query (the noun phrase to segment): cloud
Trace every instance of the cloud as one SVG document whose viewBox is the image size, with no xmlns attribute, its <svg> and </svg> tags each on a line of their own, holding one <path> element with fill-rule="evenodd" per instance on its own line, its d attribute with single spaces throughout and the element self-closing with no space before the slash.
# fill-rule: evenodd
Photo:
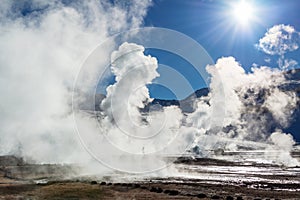
<svg viewBox="0 0 300 200">
<path fill-rule="evenodd" d="M 279 124 L 284 127 L 287 127 L 289 123 L 290 119 L 291 111 L 297 107 L 297 98 L 295 93 L 283 92 L 276 88 L 277 89 L 273 89 L 270 95 L 266 97 L 266 99 L 264 103 L 264 106 L 269 110 L 270 110 L 274 118 L 277 122 Z"/>
<path fill-rule="evenodd" d="M 112 34 L 117 32 L 139 27 L 142 23 L 150 1 L 131 1 L 124 6 L 118 1 L 114 4 L 109 1 L 88 0 L 84 1 L 63 1 L 57 0 L 53 1 L 31 0 L 33 1 L 3 0 L 0 6 L 1 13 L 0 20 L 1 27 L 0 40 L 0 89 L 1 97 L 0 108 L 1 112 L 0 121 L 0 154 L 14 154 L 33 159 L 38 162 L 84 162 L 91 158 L 82 148 L 74 133 L 74 123 L 72 115 L 72 89 L 74 81 L 82 63 L 92 50 Z M 99 56 L 99 60 L 104 59 Z M 86 82 L 90 82 L 87 77 Z"/>
<path fill-rule="evenodd" d="M 258 48 L 267 54 L 272 55 L 283 55 L 288 52 L 297 50 L 299 47 L 299 40 L 300 32 L 296 31 L 294 27 L 289 25 L 279 24 L 281 25 L 276 25 L 271 28 L 265 33 L 264 37 L 260 39 L 258 44 L 257 45 Z"/>
<path fill-rule="evenodd" d="M 112 72 L 116 77 L 116 82 L 107 88 L 107 97 L 102 101 L 101 105 L 104 115 L 100 123 L 104 133 L 110 142 L 120 150 L 115 156 L 128 157 L 122 161 L 127 164 L 123 170 L 130 171 L 141 172 L 153 170 L 166 165 L 165 160 L 160 156 L 173 154 L 177 155 L 183 153 L 190 140 L 183 139 L 191 135 L 187 133 L 179 135 L 183 115 L 177 106 L 170 106 L 158 111 L 153 110 L 148 113 L 140 112 L 143 107 L 153 100 L 150 98 L 148 89 L 146 85 L 152 83 L 152 80 L 159 76 L 157 70 L 158 64 L 156 58 L 144 55 L 144 47 L 140 45 L 125 42 L 120 46 L 118 50 L 113 52 L 111 56 L 111 68 Z M 120 167 L 119 159 L 115 159 L 115 163 L 111 160 L 110 164 L 116 167 Z M 156 157 L 149 160 L 149 156 Z M 140 163 L 138 166 L 134 163 Z"/>
<path fill-rule="evenodd" d="M 114 33 L 141 26 L 148 7 L 152 3 L 148 1 L 130 1 L 130 3 L 105 1 L 88 0 L 84 1 L 52 1 L 48 3 L 42 0 L 24 1 L 12 1 L 6 0 L 1 4 L 0 63 L 0 89 L 1 95 L 0 112 L 0 154 L 13 154 L 42 163 L 54 163 L 79 162 L 89 166 L 92 157 L 83 148 L 75 135 L 71 101 L 73 84 L 82 63 L 94 48 Z M 295 101 L 293 94 L 275 89 L 285 80 L 281 72 L 266 67 L 254 68 L 252 73 L 247 74 L 239 63 L 232 57 L 219 59 L 216 64 L 207 68 L 212 77 L 210 97 L 200 99 L 196 102 L 197 110 L 185 117 L 177 106 L 166 107 L 160 112 L 154 111 L 146 115 L 139 110 L 147 103 L 151 101 L 146 85 L 159 75 L 157 71 L 157 59 L 143 54 L 144 47 L 130 43 L 124 43 L 111 56 L 112 72 L 116 77 L 116 82 L 107 88 L 107 97 L 101 105 L 104 115 L 99 122 L 101 126 L 86 113 L 80 114 L 80 124 L 78 124 L 87 139 L 87 143 L 95 152 L 105 156 L 106 161 L 122 170 L 122 164 L 127 169 L 137 170 L 152 169 L 152 165 L 163 165 L 164 161 L 155 155 L 155 159 L 145 157 L 143 153 L 151 153 L 161 150 L 169 154 L 181 152 L 198 136 L 216 136 L 221 142 L 224 138 L 242 141 L 268 142 L 269 132 L 268 125 L 269 113 L 276 120 L 288 123 Z M 289 34 L 294 35 L 294 28 L 286 28 L 278 34 L 274 34 L 275 44 L 272 39 L 268 46 L 272 50 L 278 45 L 284 49 L 274 53 L 280 53 L 296 49 L 295 45 L 281 45 L 282 41 L 289 40 Z M 84 80 L 87 85 L 96 77 L 91 70 Z M 106 60 L 110 53 L 108 49 L 96 60 Z M 121 148 L 108 151 L 107 147 L 112 143 Z M 108 142 L 99 143 L 98 138 L 110 140 Z M 223 130 L 229 127 L 236 127 L 228 131 Z M 203 148 L 212 146 L 203 143 Z M 267 100 L 261 102 L 261 95 Z M 151 138 L 149 141 L 139 137 Z M 126 158 L 128 154 L 133 157 Z M 181 122 L 187 120 L 186 124 Z M 229 148 L 234 148 L 232 144 Z"/>
<path fill-rule="evenodd" d="M 271 58 L 268 57 L 263 60 L 267 63 L 270 63 L 271 62 Z"/>
<path fill-rule="evenodd" d="M 210 156 L 206 149 L 213 149 L 220 148 L 231 151 L 237 151 L 240 147 L 254 149 L 262 149 L 266 150 L 266 157 L 261 159 L 271 160 L 276 163 L 291 165 L 295 165 L 295 160 L 289 156 L 289 150 L 292 149 L 294 143 L 291 135 L 287 135 L 278 129 L 282 127 L 287 127 L 290 123 L 293 111 L 296 109 L 298 99 L 295 92 L 290 92 L 278 89 L 283 84 L 287 82 L 282 71 L 264 66 L 258 67 L 253 67 L 251 72 L 246 73 L 241 65 L 232 57 L 225 57 L 217 60 L 217 64 L 206 67 L 211 76 L 210 93 L 207 100 L 206 98 L 197 99 L 195 112 L 188 115 L 187 120 L 188 124 L 197 132 L 198 138 L 195 144 L 201 149 L 201 153 L 205 155 L 205 151 Z M 278 142 L 278 138 L 286 139 L 285 148 L 276 159 L 268 156 L 268 151 L 275 148 L 274 146 L 283 145 L 283 143 Z M 278 130 L 276 134 L 272 134 L 274 125 Z M 215 123 L 217 117 L 223 118 L 223 120 L 219 120 Z M 281 153 L 285 155 L 285 159 L 282 159 Z M 269 144 L 271 140 L 273 144 Z"/>
<path fill-rule="evenodd" d="M 124 125 L 128 124 L 128 117 L 124 117 L 123 115 L 128 113 L 131 116 L 135 118 L 141 118 L 140 114 L 139 109 L 144 107 L 146 102 L 151 102 L 148 89 L 145 84 L 149 84 L 155 78 L 159 76 L 156 70 L 158 66 L 156 58 L 144 56 L 143 52 L 145 47 L 131 43 L 123 43 L 119 48 L 119 50 L 112 53 L 111 60 L 112 65 L 111 69 L 113 73 L 116 77 L 116 84 L 110 85 L 107 89 L 107 97 L 103 101 L 101 106 L 103 110 L 107 111 L 111 110 L 105 114 L 112 119 L 118 121 L 119 117 L 125 121 L 119 123 L 125 123 Z M 128 102 L 128 106 L 126 107 L 126 111 L 124 111 L 124 102 Z M 110 116 L 110 114 L 114 114 L 114 116 Z M 130 127 L 128 131 L 130 131 Z"/>
<path fill-rule="evenodd" d="M 159 165 L 160 168 L 165 167 L 165 161 L 158 156 L 154 155 L 148 157 L 143 154 L 155 152 L 159 150 L 170 153 L 178 152 L 180 146 L 186 147 L 185 140 L 171 140 L 176 136 L 181 124 L 182 114 L 178 107 L 169 107 L 160 112 L 153 112 L 147 116 L 139 111 L 145 103 L 151 101 L 146 85 L 158 76 L 156 59 L 143 54 L 144 47 L 130 43 L 124 43 L 111 55 L 112 73 L 116 75 L 116 82 L 108 88 L 107 98 L 102 105 L 105 116 L 100 122 L 87 113 L 75 110 L 78 121 L 74 121 L 72 106 L 72 90 L 74 82 L 82 64 L 96 46 L 108 38 L 111 34 L 139 27 L 142 23 L 148 7 L 152 3 L 148 1 L 132 1 L 124 3 L 124 1 L 100 1 L 95 0 L 81 1 L 53 1 L 49 3 L 35 0 L 26 2 L 30 3 L 26 9 L 21 1 L 5 1 L 0 8 L 5 11 L 5 17 L 1 18 L 2 30 L 6 30 L 0 33 L 0 80 L 1 84 L 0 91 L 2 96 L 0 106 L 1 113 L 0 120 L 0 154 L 12 154 L 41 163 L 78 163 L 83 165 L 84 169 L 92 170 L 98 174 L 102 172 L 101 161 L 108 167 L 137 172 L 150 171 Z M 110 57 L 111 49 L 115 48 L 116 43 L 109 43 L 109 47 L 102 51 L 90 62 L 99 64 L 92 67 L 91 71 L 83 75 L 83 88 L 90 88 L 96 77 L 94 72 L 107 68 L 106 62 Z M 80 130 L 80 134 L 85 141 L 86 146 L 82 144 L 78 137 L 76 130 Z M 89 150 L 102 158 L 98 160 L 90 154 Z M 166 148 L 169 143 L 177 145 Z M 150 137 L 149 141 L 140 137 Z M 113 143 L 118 148 L 111 148 Z M 112 106 L 110 100 L 116 101 Z M 185 137 L 189 134 L 182 134 L 181 137 Z"/>
<path fill-rule="evenodd" d="M 284 59 L 282 64 L 283 69 L 292 69 L 299 64 L 298 63 L 296 60 L 290 59 Z"/>
<path fill-rule="evenodd" d="M 272 146 L 268 147 L 270 151 L 275 152 L 271 156 L 277 160 L 277 162 L 286 164 L 288 166 L 295 166 L 299 165 L 299 161 L 295 158 L 291 158 L 290 153 L 295 142 L 291 134 L 286 134 L 279 130 L 278 130 L 271 134 L 271 135 L 269 138 L 270 142 L 274 144 L 274 146 Z M 267 156 L 266 157 L 267 159 L 271 159 Z"/>
</svg>

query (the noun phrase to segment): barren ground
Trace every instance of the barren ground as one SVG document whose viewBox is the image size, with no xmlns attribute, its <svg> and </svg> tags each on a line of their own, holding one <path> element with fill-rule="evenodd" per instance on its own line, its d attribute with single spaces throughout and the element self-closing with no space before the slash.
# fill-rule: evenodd
<svg viewBox="0 0 300 200">
<path fill-rule="evenodd" d="M 234 181 L 230 182 L 219 181 L 221 182 L 213 181 L 213 182 L 195 178 L 184 178 L 174 177 L 150 179 L 142 181 L 137 181 L 128 183 L 122 182 L 123 183 L 100 180 L 82 179 L 62 180 L 42 181 L 36 182 L 35 179 L 47 178 L 47 176 L 57 176 L 61 173 L 65 173 L 70 167 L 55 166 L 47 165 L 47 175 L 44 169 L 40 170 L 41 165 L 28 165 L 19 161 L 13 162 L 5 160 L 5 166 L 2 165 L 0 172 L 0 199 L 229 199 L 300 199 L 300 185 L 298 181 L 300 178 L 298 174 L 294 175 L 293 174 L 287 175 L 255 175 L 255 177 L 259 177 L 270 181 L 247 181 L 247 179 L 242 179 L 238 182 Z M 217 163 L 211 160 L 204 161 L 193 161 L 193 165 L 201 164 L 201 166 L 205 165 L 210 166 Z M 184 161 L 184 165 L 189 165 L 192 163 Z M 254 177 L 254 175 L 249 175 L 249 180 Z M 38 169 L 33 173 L 32 168 Z M 231 163 L 225 163 L 226 167 Z M 205 172 L 206 174 L 212 172 Z"/>
</svg>

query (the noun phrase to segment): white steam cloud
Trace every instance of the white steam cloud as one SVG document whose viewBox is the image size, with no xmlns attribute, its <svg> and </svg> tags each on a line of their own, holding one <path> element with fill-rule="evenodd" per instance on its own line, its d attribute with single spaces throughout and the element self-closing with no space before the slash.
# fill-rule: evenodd
<svg viewBox="0 0 300 200">
<path fill-rule="evenodd" d="M 1 101 L 0 108 L 1 112 L 0 121 L 0 154 L 15 154 L 27 158 L 31 158 L 39 162 L 70 162 L 85 161 L 80 155 L 84 152 L 74 132 L 74 123 L 71 111 L 71 99 L 73 83 L 83 61 L 94 48 L 111 34 L 132 28 L 137 28 L 142 22 L 143 18 L 150 3 L 149 1 L 133 1 L 123 6 L 120 1 L 113 4 L 108 1 L 101 2 L 92 0 L 82 1 L 66 1 L 53 1 L 47 2 L 38 0 L 30 1 L 15 1 L 5 0 L 1 2 L 0 31 L 0 82 Z"/>
<path fill-rule="evenodd" d="M 194 113 L 184 115 L 178 106 L 165 107 L 161 110 L 151 110 L 146 114 L 142 109 L 152 101 L 146 86 L 159 76 L 157 69 L 157 60 L 153 57 L 144 55 L 144 47 L 134 43 L 125 43 L 111 54 L 111 70 L 116 78 L 115 83 L 107 88 L 107 95 L 100 105 L 101 111 L 99 119 L 91 117 L 88 113 L 77 111 L 80 117 L 78 126 L 85 144 L 83 148 L 75 133 L 71 101 L 73 83 L 81 65 L 90 52 L 110 35 L 116 32 L 139 27 L 150 3 L 149 1 L 132 1 L 123 5 L 121 1 L 114 3 L 107 1 L 101 3 L 91 0 L 66 3 L 62 1 L 53 1 L 49 4 L 39 0 L 25 1 L 29 5 L 25 11 L 21 2 L 5 0 L 0 7 L 1 12 L 0 55 L 0 91 L 2 96 L 0 107 L 0 154 L 13 154 L 32 159 L 41 163 L 84 163 L 93 168 L 90 164 L 92 157 L 104 161 L 106 165 L 117 169 L 134 172 L 143 172 L 165 167 L 164 156 L 183 153 L 190 144 L 198 145 L 204 155 L 205 151 L 219 147 L 230 150 L 238 150 L 242 145 L 257 149 L 256 143 L 263 143 L 266 150 L 281 149 L 274 161 L 289 165 L 298 164 L 288 154 L 294 143 L 291 135 L 283 133 L 280 129 L 289 125 L 290 118 L 298 100 L 294 92 L 281 91 L 278 87 L 286 81 L 282 72 L 268 67 L 253 68 L 251 73 L 246 73 L 240 64 L 231 57 L 219 59 L 215 66 L 208 66 L 207 71 L 212 75 L 209 96 L 196 100 Z M 297 44 L 293 42 L 293 35 L 298 33 L 291 26 L 281 26 L 268 30 L 264 38 L 260 40 L 260 46 L 266 53 L 283 55 L 285 52 L 297 49 Z M 94 75 L 92 70 L 83 84 L 91 84 L 94 80 Z M 107 60 L 108 50 L 98 60 Z M 272 128 L 271 120 L 281 127 Z M 92 169 L 97 171 L 99 167 Z"/>
<path fill-rule="evenodd" d="M 150 98 L 148 89 L 145 84 L 151 84 L 151 81 L 159 75 L 156 70 L 158 66 L 156 59 L 152 57 L 143 55 L 144 48 L 142 46 L 130 43 L 124 43 L 119 48 L 119 50 L 112 53 L 112 71 L 116 77 L 116 83 L 107 88 L 107 96 L 102 102 L 101 107 L 104 112 L 104 116 L 102 127 L 110 126 L 108 136 L 112 142 L 116 142 L 118 147 L 128 152 L 143 154 L 154 153 L 165 148 L 176 135 L 177 131 L 180 127 L 182 115 L 179 107 L 167 107 L 162 112 L 158 111 L 144 114 L 140 111 L 147 104 L 153 100 Z M 171 148 L 177 151 L 178 147 L 174 146 Z M 114 127 L 111 123 L 118 125 Z M 128 146 L 131 142 L 132 146 Z"/>
<path fill-rule="evenodd" d="M 226 58 L 222 58 L 217 61 L 216 65 L 207 67 L 208 72 L 212 75 L 209 100 L 205 99 L 200 99 L 196 105 L 196 111 L 188 116 L 188 121 L 199 131 L 198 145 L 202 151 L 220 148 L 231 151 L 242 150 L 243 148 L 256 150 L 261 149 L 265 149 L 267 153 L 271 149 L 276 149 L 280 146 L 285 146 L 280 150 L 285 152 L 285 159 L 282 159 L 282 152 L 271 158 L 266 156 L 267 159 L 279 163 L 289 165 L 294 165 L 298 162 L 290 156 L 289 152 L 292 148 L 294 143 L 291 135 L 283 133 L 279 129 L 272 134 L 272 126 L 286 127 L 289 125 L 293 111 L 296 109 L 298 99 L 295 93 L 284 91 L 279 89 L 282 84 L 286 82 L 283 72 L 277 69 L 267 68 L 269 67 L 252 68 L 252 73 L 247 74 L 238 62 L 231 56 Z M 218 124 L 222 128 L 216 129 L 212 116 L 224 116 L 223 124 Z M 224 94 L 223 98 L 220 94 Z"/>
</svg>

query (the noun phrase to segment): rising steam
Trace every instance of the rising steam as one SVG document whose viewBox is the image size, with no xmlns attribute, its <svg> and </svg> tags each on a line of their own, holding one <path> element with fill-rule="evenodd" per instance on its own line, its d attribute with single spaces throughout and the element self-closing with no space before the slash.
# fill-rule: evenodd
<svg viewBox="0 0 300 200">
<path fill-rule="evenodd" d="M 263 66 L 259 68 L 253 68 L 251 73 L 247 74 L 238 62 L 232 57 L 218 59 L 216 66 L 208 66 L 207 69 L 212 76 L 210 87 L 209 101 L 200 98 L 196 105 L 196 111 L 188 116 L 188 121 L 200 131 L 199 137 L 203 139 L 199 141 L 200 147 L 204 149 L 213 149 L 220 148 L 234 151 L 243 149 L 243 148 L 255 150 L 262 149 L 278 149 L 279 146 L 285 147 L 280 149 L 286 152 L 286 156 L 276 155 L 272 158 L 274 162 L 289 165 L 294 165 L 298 162 L 290 156 L 288 152 L 292 149 L 294 143 L 291 135 L 283 133 L 280 129 L 288 126 L 293 113 L 296 108 L 298 99 L 294 92 L 280 90 L 280 86 L 286 82 L 283 72 L 277 69 L 273 69 Z M 223 124 L 208 123 L 213 121 L 213 116 L 221 116 L 223 115 Z M 203 140 L 205 136 L 209 137 L 212 136 L 211 141 Z M 216 126 L 221 126 L 216 132 Z M 220 94 L 224 94 L 223 98 Z"/>
<path fill-rule="evenodd" d="M 120 3 L 113 4 L 108 1 L 99 2 L 94 0 L 80 1 L 51 1 L 47 2 L 38 0 L 29 1 L 5 0 L 1 2 L 0 22 L 1 26 L 0 33 L 0 65 L 1 99 L 0 110 L 1 114 L 0 125 L 0 154 L 14 154 L 43 163 L 54 163 L 85 162 L 86 157 L 90 157 L 81 146 L 74 130 L 74 122 L 72 114 L 72 92 L 73 84 L 82 63 L 96 45 L 104 41 L 108 36 L 117 32 L 139 27 L 150 3 L 149 1 L 133 1 L 125 6 Z"/>
<path fill-rule="evenodd" d="M 99 162 L 110 168 L 133 172 L 146 172 L 164 168 L 169 162 L 165 158 L 171 155 L 180 155 L 195 146 L 199 147 L 201 156 L 212 156 L 208 152 L 217 148 L 231 151 L 246 148 L 276 151 L 275 157 L 264 156 L 267 160 L 286 165 L 300 165 L 289 154 L 295 142 L 290 134 L 283 133 L 281 129 L 288 126 L 298 101 L 296 93 L 283 90 L 279 87 L 287 81 L 281 71 L 264 66 L 252 69 L 252 73 L 246 73 L 240 64 L 232 57 L 220 58 L 214 66 L 207 66 L 207 72 L 211 75 L 210 92 L 207 97 L 198 98 L 195 103 L 195 111 L 189 114 L 183 113 L 178 106 L 169 106 L 159 110 L 154 109 L 144 113 L 143 108 L 152 101 L 147 86 L 159 75 L 157 71 L 158 65 L 156 58 L 144 55 L 144 46 L 132 43 L 124 43 L 107 58 L 108 50 L 98 60 L 110 59 L 110 69 L 115 78 L 115 82 L 107 88 L 107 95 L 100 104 L 101 113 L 97 113 L 97 118 L 82 110 L 72 110 L 73 83 L 83 61 L 96 46 L 110 35 L 116 32 L 139 27 L 150 3 L 146 1 L 134 1 L 126 6 L 108 1 L 100 4 L 92 0 L 66 4 L 59 1 L 52 3 L 44 3 L 38 0 L 32 1 L 28 10 L 22 10 L 18 1 L 7 1 L 1 5 L 0 62 L 1 101 L 0 108 L 0 154 L 13 154 L 42 163 L 78 163 L 99 173 Z M 78 113 L 79 124 L 75 124 L 72 111 Z M 93 72 L 91 78 L 87 75 L 85 83 L 89 85 Z"/>
</svg>

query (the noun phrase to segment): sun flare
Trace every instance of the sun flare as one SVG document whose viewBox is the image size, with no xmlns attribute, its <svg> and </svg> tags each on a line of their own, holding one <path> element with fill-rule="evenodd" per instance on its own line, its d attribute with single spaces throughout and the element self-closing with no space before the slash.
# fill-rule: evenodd
<svg viewBox="0 0 300 200">
<path fill-rule="evenodd" d="M 254 15 L 254 10 L 253 5 L 249 4 L 251 3 L 245 0 L 241 0 L 241 1 L 234 5 L 233 6 L 233 13 L 232 13 L 234 17 L 240 24 L 245 25 L 246 25 L 253 19 Z"/>
</svg>

